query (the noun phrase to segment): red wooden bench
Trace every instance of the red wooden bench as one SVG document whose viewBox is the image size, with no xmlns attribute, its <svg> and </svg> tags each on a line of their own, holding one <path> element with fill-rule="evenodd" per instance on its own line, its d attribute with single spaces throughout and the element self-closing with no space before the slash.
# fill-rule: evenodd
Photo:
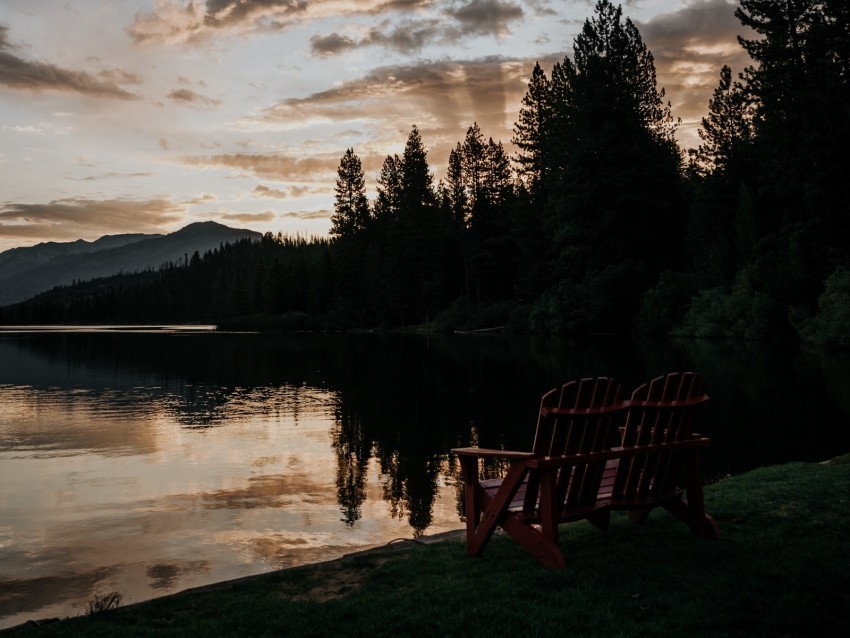
<svg viewBox="0 0 850 638">
<path fill-rule="evenodd" d="M 623 401 L 621 386 L 609 378 L 572 380 L 542 397 L 534 443 L 530 452 L 464 448 L 452 450 L 460 459 L 465 485 L 464 491 L 468 554 L 481 555 L 497 527 L 501 527 L 546 566 L 560 568 L 566 565 L 558 543 L 558 524 L 585 518 L 605 531 L 612 510 L 629 510 L 632 520 L 642 521 L 653 507 L 661 506 L 688 524 L 695 534 L 708 538 L 720 538 L 714 519 L 704 513 L 699 452 L 710 440 L 692 432 L 694 410 L 707 401 L 700 375 L 689 373 L 673 373 L 654 379 L 635 390 L 630 400 Z M 487 458 L 503 458 L 509 463 L 506 474 L 502 479 L 479 480 L 479 460 Z M 687 501 L 681 488 L 687 490 Z"/>
</svg>

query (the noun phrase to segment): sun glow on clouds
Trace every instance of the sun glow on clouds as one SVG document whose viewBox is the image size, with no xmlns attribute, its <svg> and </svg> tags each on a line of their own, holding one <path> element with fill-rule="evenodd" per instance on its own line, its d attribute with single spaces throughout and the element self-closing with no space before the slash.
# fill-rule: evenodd
<svg viewBox="0 0 850 638">
<path fill-rule="evenodd" d="M 5 3 L 0 8 L 0 164 L 0 250 L 47 240 L 91 239 L 120 232 L 166 232 L 200 219 L 213 219 L 262 231 L 323 235 L 329 228 L 336 168 L 343 151 L 352 146 L 361 158 L 370 192 L 387 153 L 400 153 L 413 123 L 420 127 L 432 167 L 440 178 L 450 151 L 476 120 L 485 136 L 502 141 L 511 153 L 512 128 L 535 60 L 547 71 L 570 50 L 573 38 L 592 11 L 592 2 L 479 0 L 128 0 L 122 3 L 103 2 L 99 11 L 82 11 L 72 5 Z M 724 62 L 739 71 L 746 61 L 734 38 L 740 31 L 731 0 L 670 0 L 624 4 L 624 12 L 634 19 L 656 60 L 658 77 L 683 124 L 678 137 L 685 147 L 697 144 L 696 129 Z"/>
</svg>

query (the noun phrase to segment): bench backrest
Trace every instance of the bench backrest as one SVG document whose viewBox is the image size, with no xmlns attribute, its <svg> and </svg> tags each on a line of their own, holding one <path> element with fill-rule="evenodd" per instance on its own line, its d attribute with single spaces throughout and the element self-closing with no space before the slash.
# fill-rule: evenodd
<svg viewBox="0 0 850 638">
<path fill-rule="evenodd" d="M 608 378 L 587 378 L 576 381 L 571 381 L 558 388 L 552 390 L 543 396 L 532 450 L 535 454 L 550 457 L 584 454 L 609 450 L 624 412 L 621 385 Z M 577 461 L 563 465 L 558 471 L 557 484 L 557 500 L 563 505 L 563 511 L 573 511 L 595 504 L 605 465 L 604 459 L 585 462 Z M 524 508 L 528 512 L 536 507 L 538 483 L 533 474 L 529 479 Z"/>
<path fill-rule="evenodd" d="M 628 402 L 625 425 L 622 430 L 621 445 L 633 453 L 620 460 L 614 483 L 612 498 L 618 500 L 641 499 L 674 493 L 679 485 L 683 459 L 688 450 L 685 446 L 667 445 L 693 440 L 693 426 L 696 410 L 709 399 L 704 390 L 704 381 L 700 375 L 691 372 L 676 373 L 658 377 L 637 388 Z M 645 450 L 638 454 L 636 448 Z"/>
</svg>

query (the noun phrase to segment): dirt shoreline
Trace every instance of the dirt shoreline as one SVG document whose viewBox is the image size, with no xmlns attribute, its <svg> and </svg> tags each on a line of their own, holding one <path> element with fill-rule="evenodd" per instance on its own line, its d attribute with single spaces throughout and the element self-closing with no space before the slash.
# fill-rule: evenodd
<svg viewBox="0 0 850 638">
<path fill-rule="evenodd" d="M 120 609 L 131 609 L 141 607 L 156 601 L 230 588 L 243 583 L 272 578 L 276 575 L 289 571 L 311 569 L 320 570 L 335 570 L 343 571 L 348 564 L 365 556 L 376 556 L 382 554 L 392 555 L 422 545 L 455 540 L 459 542 L 465 538 L 465 528 L 417 538 L 399 538 L 382 545 L 348 553 L 330 560 L 302 564 L 216 582 L 189 588 L 168 594 L 125 605 L 120 605 Z M 0 635 L 8 635 L 34 628 L 63 621 L 66 618 L 52 617 L 40 619 L 32 619 L 20 624 L 0 629 Z M 312 591 L 304 597 L 325 600 L 336 597 L 332 593 Z M 353 582 L 349 580 L 344 583 L 349 590 Z"/>
</svg>

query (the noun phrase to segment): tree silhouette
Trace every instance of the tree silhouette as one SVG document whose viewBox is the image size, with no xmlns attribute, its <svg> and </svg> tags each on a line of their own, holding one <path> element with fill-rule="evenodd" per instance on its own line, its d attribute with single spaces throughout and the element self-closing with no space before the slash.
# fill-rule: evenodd
<svg viewBox="0 0 850 638">
<path fill-rule="evenodd" d="M 351 235 L 366 228 L 370 221 L 370 211 L 365 189 L 365 181 L 360 158 L 354 154 L 353 149 L 348 148 L 342 158 L 338 170 L 338 176 L 335 186 L 335 194 L 334 213 L 331 219 L 332 226 L 330 230 L 330 235 L 339 237 Z"/>
</svg>

